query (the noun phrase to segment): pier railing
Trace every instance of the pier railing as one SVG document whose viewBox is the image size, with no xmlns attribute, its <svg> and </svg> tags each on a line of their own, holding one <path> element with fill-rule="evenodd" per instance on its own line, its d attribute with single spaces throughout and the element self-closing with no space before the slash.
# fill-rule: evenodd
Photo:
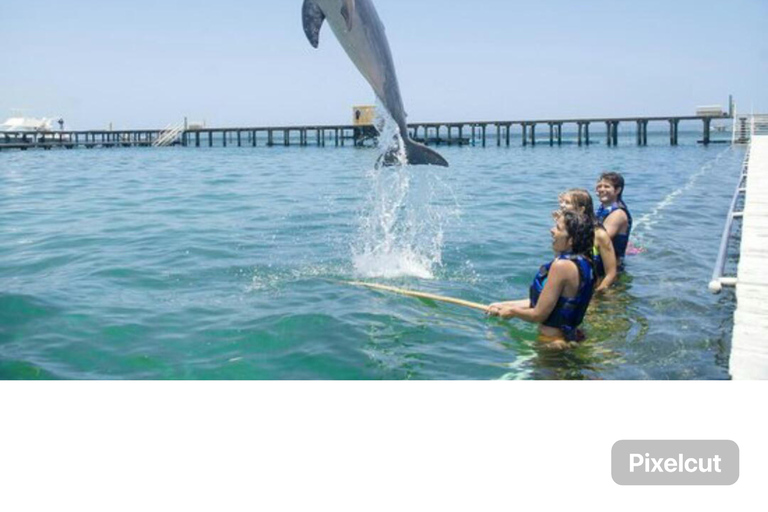
<svg viewBox="0 0 768 512">
<path fill-rule="evenodd" d="M 736 286 L 738 280 L 737 276 L 724 276 L 730 238 L 734 220 L 743 218 L 743 211 L 736 210 L 739 198 L 746 192 L 746 180 L 748 179 L 749 157 L 751 148 L 748 146 L 743 163 L 741 173 L 731 202 L 722 236 L 719 250 L 712 277 L 709 283 L 708 287 L 711 292 L 716 294 L 721 292 L 722 288 L 725 286 L 731 287 Z M 754 132 L 754 120 L 752 132 Z"/>
</svg>

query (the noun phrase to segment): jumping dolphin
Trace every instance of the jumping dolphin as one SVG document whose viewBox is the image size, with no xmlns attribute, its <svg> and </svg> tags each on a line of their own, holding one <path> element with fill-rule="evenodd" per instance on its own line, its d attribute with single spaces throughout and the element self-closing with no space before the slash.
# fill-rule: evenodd
<svg viewBox="0 0 768 512">
<path fill-rule="evenodd" d="M 406 117 L 393 62 L 384 27 L 379 18 L 371 0 L 304 0 L 302 9 L 303 27 L 306 35 L 313 47 L 317 48 L 319 43 L 319 33 L 324 20 L 327 20 L 336 37 L 352 61 L 371 86 L 378 97 L 398 125 L 409 164 L 415 165 L 426 164 L 448 166 L 448 162 L 439 154 L 433 150 L 410 139 L 407 130 Z"/>
</svg>

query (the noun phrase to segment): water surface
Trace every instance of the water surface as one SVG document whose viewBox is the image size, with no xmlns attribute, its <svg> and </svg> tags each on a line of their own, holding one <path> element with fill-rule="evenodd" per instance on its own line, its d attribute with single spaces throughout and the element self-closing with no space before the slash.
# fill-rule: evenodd
<svg viewBox="0 0 768 512">
<path fill-rule="evenodd" d="M 660 379 L 725 379 L 734 305 L 732 293 L 712 296 L 706 290 L 743 153 L 724 145 L 697 146 L 696 134 L 681 134 L 681 146 L 670 147 L 663 133 L 651 138 L 649 147 L 636 147 L 627 136 L 618 148 L 565 146 L 440 147 L 452 167 L 374 171 L 375 150 L 331 147 L 182 148 L 1 152 L 0 166 L 0 379 L 488 379 L 513 378 Z M 634 242 L 646 251 L 629 259 L 628 270 L 614 292 L 592 304 L 586 323 L 589 340 L 573 352 L 553 353 L 537 350 L 535 325 L 487 319 L 473 310 L 375 292 L 344 284 L 347 279 L 362 279 L 484 302 L 524 297 L 535 270 L 551 256 L 549 229 L 558 192 L 570 187 L 591 188 L 602 170 L 620 170 L 628 180 L 625 197 L 635 218 Z"/>
</svg>

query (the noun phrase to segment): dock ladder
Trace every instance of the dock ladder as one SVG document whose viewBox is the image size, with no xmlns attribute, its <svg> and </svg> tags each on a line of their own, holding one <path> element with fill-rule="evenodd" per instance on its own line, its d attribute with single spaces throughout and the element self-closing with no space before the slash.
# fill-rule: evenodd
<svg viewBox="0 0 768 512">
<path fill-rule="evenodd" d="M 737 115 L 734 112 L 732 126 L 732 137 L 731 144 L 748 144 L 750 140 L 751 126 L 749 120 L 750 120 L 749 116 L 743 115 Z"/>
<path fill-rule="evenodd" d="M 152 146 L 155 147 L 167 146 L 173 144 L 176 140 L 181 132 L 185 130 L 185 123 L 180 123 L 174 126 L 170 124 L 163 129 L 157 139 L 153 141 Z"/>
</svg>

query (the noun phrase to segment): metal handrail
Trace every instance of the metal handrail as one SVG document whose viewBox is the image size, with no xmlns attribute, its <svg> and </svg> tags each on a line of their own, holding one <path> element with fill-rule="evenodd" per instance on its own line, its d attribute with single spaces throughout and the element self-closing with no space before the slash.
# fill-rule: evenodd
<svg viewBox="0 0 768 512">
<path fill-rule="evenodd" d="M 708 286 L 709 291 L 715 294 L 720 293 L 723 286 L 736 286 L 738 280 L 737 277 L 727 277 L 723 276 L 726 260 L 729 239 L 734 219 L 743 217 L 743 212 L 738 212 L 734 211 L 740 195 L 746 192 L 746 188 L 741 186 L 747 177 L 751 144 L 747 149 L 742 167 L 742 171 L 739 178 L 731 203 L 722 236 L 718 255 L 713 274 Z"/>
<path fill-rule="evenodd" d="M 169 128 L 167 127 L 165 131 L 161 133 L 159 137 L 154 141 L 153 146 L 157 147 L 160 146 L 164 146 L 170 144 L 185 128 L 183 123 L 178 124 Z"/>
</svg>

